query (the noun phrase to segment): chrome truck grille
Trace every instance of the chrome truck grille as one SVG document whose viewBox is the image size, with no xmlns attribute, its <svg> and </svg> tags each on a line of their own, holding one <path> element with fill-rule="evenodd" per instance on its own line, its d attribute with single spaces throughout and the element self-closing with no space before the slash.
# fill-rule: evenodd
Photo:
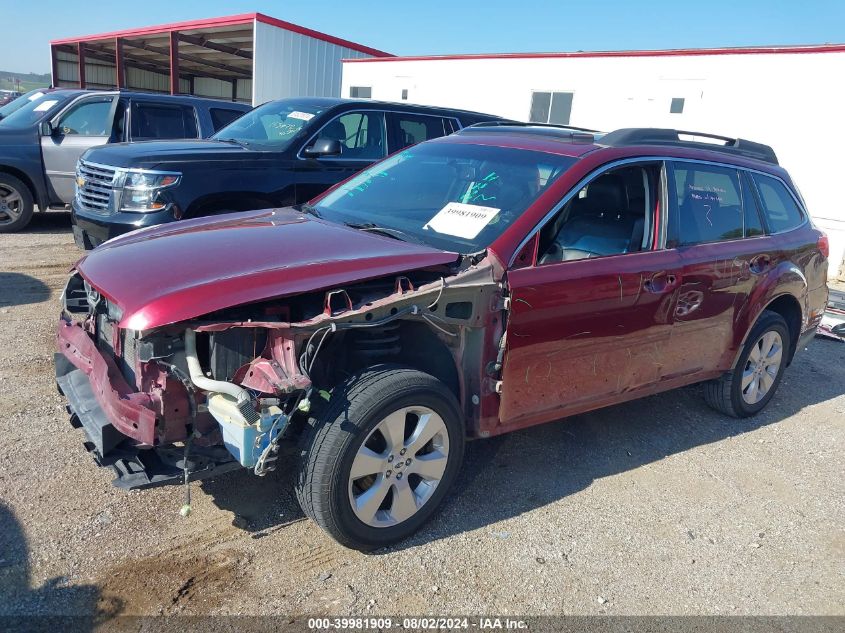
<svg viewBox="0 0 845 633">
<path fill-rule="evenodd" d="M 112 214 L 117 205 L 117 197 L 120 193 L 120 189 L 116 185 L 115 181 L 116 169 L 108 166 L 88 162 L 81 160 L 77 164 L 76 193 L 77 204 L 84 210 L 103 215 Z"/>
</svg>

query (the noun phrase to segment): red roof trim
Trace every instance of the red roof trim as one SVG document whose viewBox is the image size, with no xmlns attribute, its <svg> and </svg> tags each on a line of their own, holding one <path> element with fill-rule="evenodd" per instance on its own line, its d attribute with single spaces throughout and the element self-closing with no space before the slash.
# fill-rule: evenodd
<svg viewBox="0 0 845 633">
<path fill-rule="evenodd" d="M 288 22 L 283 21 L 260 13 L 243 14 L 174 23 L 122 30 L 99 34 L 68 38 L 57 39 L 50 41 L 51 46 L 112 39 L 166 34 L 175 31 L 179 31 L 251 24 L 256 21 L 270 25 L 364 53 L 382 58 L 391 56 L 391 54 Z"/>
<path fill-rule="evenodd" d="M 119 37 L 138 37 L 159 34 L 163 34 L 178 30 L 187 30 L 249 24 L 255 20 L 257 14 L 252 13 L 199 20 L 151 26 L 117 31 L 99 34 L 53 40 L 49 44 L 54 45 L 112 39 Z"/>
<path fill-rule="evenodd" d="M 255 13 L 255 17 L 257 21 L 293 32 L 301 34 L 370 55 L 381 58 L 386 58 L 393 57 L 392 54 L 362 45 L 351 41 L 336 37 L 288 22 L 259 13 Z"/>
<path fill-rule="evenodd" d="M 568 52 L 546 53 L 505 53 L 428 56 L 396 56 L 381 58 L 344 59 L 343 62 L 410 61 L 472 60 L 477 59 L 529 59 L 552 58 L 592 58 L 615 57 L 656 57 L 679 56 L 734 55 L 761 54 L 788 54 L 845 52 L 845 44 L 826 44 L 822 45 L 747 47 L 703 49 L 636 50 L 624 51 Z"/>
</svg>

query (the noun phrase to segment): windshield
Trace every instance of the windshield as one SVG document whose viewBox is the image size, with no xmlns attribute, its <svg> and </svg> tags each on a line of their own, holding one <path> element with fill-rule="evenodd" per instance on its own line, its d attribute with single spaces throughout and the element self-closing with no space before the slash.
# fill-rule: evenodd
<svg viewBox="0 0 845 633">
<path fill-rule="evenodd" d="M 66 94 L 51 92 L 46 93 L 39 91 L 33 91 L 22 96 L 0 109 L 4 116 L 0 122 L 0 127 L 20 129 L 28 127 L 51 115 L 70 99 Z M 6 115 L 5 109 L 14 106 L 14 109 Z"/>
<path fill-rule="evenodd" d="M 262 149 L 284 150 L 311 119 L 326 109 L 322 105 L 306 101 L 282 100 L 265 104 L 245 114 L 213 135 L 214 139 L 235 141 L 248 147 L 257 146 Z"/>
<path fill-rule="evenodd" d="M 467 253 L 481 251 L 502 234 L 549 185 L 575 162 L 571 157 L 510 148 L 439 142 L 416 145 L 360 173 L 321 199 L 313 208 L 320 216 L 330 220 L 376 231 L 381 227 L 394 236 L 403 235 L 441 249 Z"/>
</svg>

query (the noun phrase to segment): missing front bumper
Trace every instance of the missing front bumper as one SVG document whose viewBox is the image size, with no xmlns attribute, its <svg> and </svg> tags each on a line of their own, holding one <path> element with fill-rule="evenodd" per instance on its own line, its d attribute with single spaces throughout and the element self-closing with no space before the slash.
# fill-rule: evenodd
<svg viewBox="0 0 845 633">
<path fill-rule="evenodd" d="M 127 413 L 127 404 L 123 396 L 119 395 L 120 387 L 113 389 L 110 382 L 98 382 L 101 373 L 114 375 L 114 372 L 97 372 L 95 367 L 105 361 L 99 353 L 88 356 L 83 364 L 89 371 L 84 371 L 61 352 L 54 355 L 58 390 L 67 398 L 71 424 L 83 430 L 85 438 L 83 444 L 99 466 L 112 468 L 116 474 L 114 486 L 128 490 L 183 483 L 186 462 L 184 447 L 153 447 L 127 435 L 115 427 L 103 404 L 110 410 Z M 241 467 L 223 446 L 217 447 L 192 447 L 188 453 L 187 464 L 190 481 L 212 477 Z M 125 422 L 125 416 L 116 418 Z M 80 339 L 80 347 L 86 347 Z M 79 356 L 73 358 L 79 363 Z"/>
</svg>

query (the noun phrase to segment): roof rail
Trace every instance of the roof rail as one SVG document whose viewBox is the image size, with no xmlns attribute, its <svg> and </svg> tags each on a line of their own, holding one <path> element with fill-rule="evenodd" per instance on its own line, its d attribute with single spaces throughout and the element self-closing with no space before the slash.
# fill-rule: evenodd
<svg viewBox="0 0 845 633">
<path fill-rule="evenodd" d="M 507 133 L 543 137 L 569 143 L 595 143 L 597 135 L 602 134 L 581 128 L 551 124 L 537 124 L 502 120 L 478 123 L 464 128 L 457 134 L 489 133 L 495 130 Z"/>
<path fill-rule="evenodd" d="M 567 125 L 549 123 L 527 122 L 514 121 L 504 119 L 500 120 L 495 120 L 480 122 L 467 127 L 495 127 L 500 126 L 523 127 L 542 127 L 592 133 L 601 133 L 598 130 L 586 128 Z"/>
<path fill-rule="evenodd" d="M 606 134 L 598 141 L 601 145 L 611 147 L 620 147 L 636 145 L 667 145 L 700 149 L 704 149 L 752 158 L 775 164 L 779 163 L 774 151 L 770 146 L 739 138 L 733 138 L 714 134 L 671 129 L 653 128 L 623 128 Z M 724 142 L 724 144 L 719 144 L 681 139 L 681 135 L 708 138 Z"/>
</svg>

